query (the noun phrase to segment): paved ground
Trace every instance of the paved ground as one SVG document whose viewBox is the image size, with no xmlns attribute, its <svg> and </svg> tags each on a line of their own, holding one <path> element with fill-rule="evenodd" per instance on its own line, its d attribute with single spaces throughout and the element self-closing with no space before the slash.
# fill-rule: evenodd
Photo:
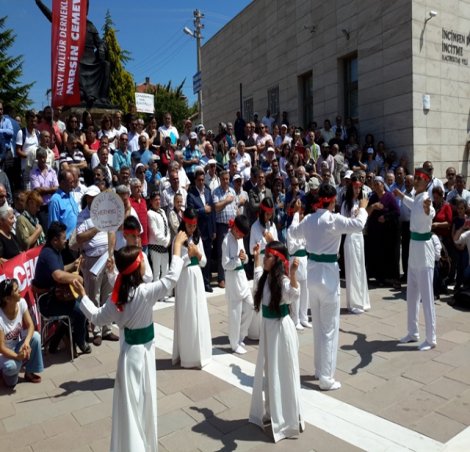
<svg viewBox="0 0 470 452">
<path fill-rule="evenodd" d="M 417 450 L 426 452 L 435 450 L 470 451 L 470 312 L 451 308 L 444 300 L 436 305 L 438 332 L 438 348 L 428 352 L 416 352 L 416 345 L 398 346 L 397 339 L 405 334 L 406 307 L 404 293 L 371 288 L 372 310 L 358 317 L 342 312 L 337 378 L 343 385 L 341 390 L 327 393 L 319 391 L 318 382 L 313 379 L 313 350 L 311 329 L 299 333 L 303 407 L 307 423 L 306 430 L 298 439 L 284 440 L 274 446 L 269 436 L 247 421 L 257 344 L 247 344 L 249 352 L 242 357 L 229 354 L 225 299 L 219 288 L 209 300 L 214 353 L 213 362 L 201 371 L 170 366 L 173 322 L 173 304 L 159 302 L 156 310 L 158 403 L 160 451 L 262 451 L 266 450 L 335 451 L 369 450 L 375 451 Z M 104 342 L 89 355 L 81 356 L 71 363 L 66 352 L 55 355 L 46 355 L 46 367 L 41 385 L 21 383 L 14 394 L 0 386 L 0 451 L 109 451 L 112 393 L 119 344 Z"/>
</svg>

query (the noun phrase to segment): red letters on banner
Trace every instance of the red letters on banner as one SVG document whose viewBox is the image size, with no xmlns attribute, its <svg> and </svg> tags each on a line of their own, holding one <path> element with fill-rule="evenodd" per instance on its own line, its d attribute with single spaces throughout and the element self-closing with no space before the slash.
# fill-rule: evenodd
<svg viewBox="0 0 470 452">
<path fill-rule="evenodd" d="M 83 52 L 86 36 L 86 30 L 87 0 L 53 0 L 52 17 L 52 37 L 51 41 L 52 47 L 51 69 L 52 79 L 52 106 L 74 106 L 80 104 L 79 73 L 79 65 Z"/>
<path fill-rule="evenodd" d="M 0 281 L 7 279 L 5 278 L 18 280 L 21 296 L 26 300 L 33 318 L 35 325 L 39 324 L 39 317 L 36 309 L 35 308 L 35 302 L 32 287 L 32 282 L 34 278 L 36 265 L 42 246 L 39 246 L 22 253 L 6 262 L 0 266 Z"/>
</svg>

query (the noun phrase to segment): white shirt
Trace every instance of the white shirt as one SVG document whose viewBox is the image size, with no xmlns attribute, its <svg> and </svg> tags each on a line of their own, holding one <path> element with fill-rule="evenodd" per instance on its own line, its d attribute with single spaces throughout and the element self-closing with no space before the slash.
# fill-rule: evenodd
<svg viewBox="0 0 470 452">
<path fill-rule="evenodd" d="M 159 213 L 153 210 L 148 210 L 147 214 L 148 216 L 148 228 L 149 244 L 158 245 L 168 247 L 170 243 L 170 229 L 167 217 L 162 208 Z M 166 223 L 166 235 L 165 232 L 165 221 Z"/>
<path fill-rule="evenodd" d="M 245 181 L 249 179 L 250 178 L 251 168 L 251 157 L 246 151 L 242 157 L 239 153 L 236 158 L 238 166 L 238 170 L 240 174 Z"/>
<path fill-rule="evenodd" d="M 447 194 L 446 201 L 450 202 L 453 198 L 459 197 L 465 200 L 468 206 L 469 204 L 470 206 L 470 191 L 463 189 L 461 194 L 458 193 L 457 189 L 453 189 Z"/>
<path fill-rule="evenodd" d="M 87 257 L 98 257 L 107 252 L 108 248 L 108 236 L 107 232 L 99 231 L 96 235 L 86 242 L 85 241 L 81 247 Z M 94 227 L 93 221 L 90 216 L 90 211 L 88 206 L 83 210 L 82 210 L 78 216 L 77 223 L 77 235 L 82 233 Z"/>
<path fill-rule="evenodd" d="M 165 208 L 168 212 L 174 208 L 174 196 L 178 193 L 182 195 L 183 201 L 183 210 L 186 205 L 187 195 L 187 191 L 181 187 L 175 192 L 170 185 L 163 190 L 161 200 L 161 204 L 162 208 Z"/>
<path fill-rule="evenodd" d="M 430 214 L 426 215 L 423 206 L 424 201 L 429 198 L 427 191 L 416 195 L 414 199 L 405 196 L 402 201 L 406 206 L 410 208 L 410 231 L 422 234 L 431 232 L 432 222 L 435 215 L 435 211 L 431 204 L 430 209 Z M 423 241 L 411 240 L 410 245 L 409 260 L 408 264 L 409 268 L 419 269 L 424 268 L 434 268 L 434 248 L 432 240 Z"/>
<path fill-rule="evenodd" d="M 266 249 L 267 242 L 265 238 L 264 235 L 267 232 L 271 233 L 274 240 L 278 241 L 278 236 L 276 227 L 272 221 L 269 221 L 266 225 L 267 227 L 265 228 L 262 226 L 258 218 L 251 227 L 250 236 L 250 253 L 253 254 L 253 250 L 256 244 L 260 244 L 260 252 Z"/>
</svg>

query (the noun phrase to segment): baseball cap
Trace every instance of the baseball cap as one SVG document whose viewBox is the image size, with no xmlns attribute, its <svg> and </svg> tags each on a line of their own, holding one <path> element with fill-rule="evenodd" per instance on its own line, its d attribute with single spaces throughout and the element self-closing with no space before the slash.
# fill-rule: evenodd
<svg viewBox="0 0 470 452">
<path fill-rule="evenodd" d="M 92 185 L 88 187 L 85 192 L 84 195 L 86 195 L 94 197 L 100 194 L 101 192 L 99 188 L 95 185 Z"/>
</svg>

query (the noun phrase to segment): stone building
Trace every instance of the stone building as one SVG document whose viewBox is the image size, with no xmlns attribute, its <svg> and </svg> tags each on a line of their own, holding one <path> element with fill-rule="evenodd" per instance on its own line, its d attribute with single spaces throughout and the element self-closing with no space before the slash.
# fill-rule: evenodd
<svg viewBox="0 0 470 452">
<path fill-rule="evenodd" d="M 374 134 L 376 141 L 383 140 L 388 148 L 408 157 L 410 169 L 428 159 L 434 162 L 436 176 L 444 177 L 446 167 L 452 164 L 467 175 L 470 121 L 470 0 L 254 0 L 202 47 L 202 81 L 205 127 L 214 128 L 220 120 L 234 120 L 236 111 L 242 109 L 244 118 L 251 118 L 255 111 L 262 117 L 268 107 L 274 115 L 287 111 L 290 122 L 304 126 L 314 119 L 320 127 L 326 117 L 334 124 L 335 115 L 350 116 L 357 122 L 362 141 L 366 132 Z"/>
</svg>

